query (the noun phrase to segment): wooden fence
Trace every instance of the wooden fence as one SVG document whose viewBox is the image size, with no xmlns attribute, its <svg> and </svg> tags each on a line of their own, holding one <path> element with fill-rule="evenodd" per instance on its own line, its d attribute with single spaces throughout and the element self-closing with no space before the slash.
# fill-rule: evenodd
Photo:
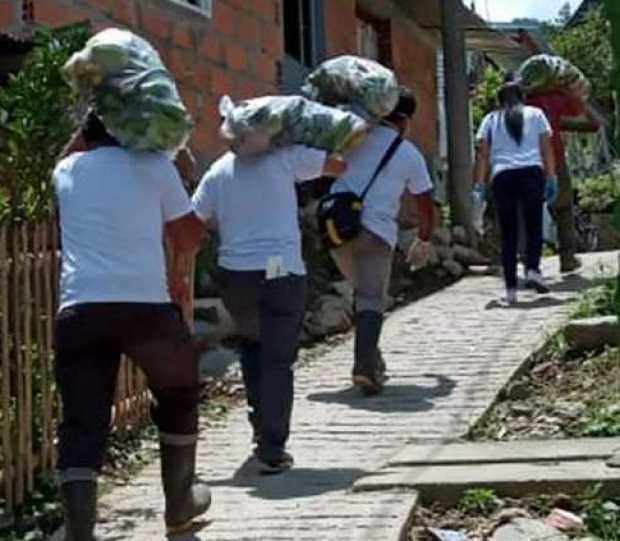
<svg viewBox="0 0 620 541">
<path fill-rule="evenodd" d="M 21 504 L 33 490 L 38 475 L 49 474 L 54 466 L 56 432 L 61 413 L 53 372 L 53 320 L 57 308 L 59 268 L 58 231 L 55 219 L 45 223 L 29 224 L 0 228 L 0 495 L 5 501 L 5 512 L 9 513 Z M 121 367 L 113 415 L 114 427 L 124 430 L 138 426 L 149 419 L 149 398 L 144 375 L 125 358 Z"/>
</svg>

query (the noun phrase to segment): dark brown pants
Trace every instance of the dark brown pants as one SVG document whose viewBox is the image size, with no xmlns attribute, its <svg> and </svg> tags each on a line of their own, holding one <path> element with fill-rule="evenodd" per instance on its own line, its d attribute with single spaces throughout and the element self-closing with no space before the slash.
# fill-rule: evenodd
<svg viewBox="0 0 620 541">
<path fill-rule="evenodd" d="M 102 465 L 111 419 L 111 411 L 121 355 L 126 354 L 143 369 L 153 396 L 152 417 L 163 436 L 182 439 L 197 434 L 198 378 L 197 360 L 191 342 L 191 338 L 178 308 L 172 304 L 120 303 L 94 303 L 76 305 L 64 309 L 57 315 L 55 333 L 56 365 L 56 377 L 63 403 L 63 420 L 59 430 L 59 470 L 90 470 L 99 471 Z"/>
</svg>

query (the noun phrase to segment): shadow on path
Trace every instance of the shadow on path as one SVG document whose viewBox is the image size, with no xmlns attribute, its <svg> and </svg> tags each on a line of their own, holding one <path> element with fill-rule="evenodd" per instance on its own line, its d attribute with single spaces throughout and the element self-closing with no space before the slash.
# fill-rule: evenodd
<svg viewBox="0 0 620 541">
<path fill-rule="evenodd" d="M 367 474 L 365 470 L 350 468 L 325 468 L 321 469 L 307 468 L 294 468 L 284 473 L 276 475 L 261 475 L 258 471 L 257 463 L 253 457 L 249 457 L 238 469 L 230 479 L 214 479 L 209 481 L 210 487 L 242 487 L 249 488 L 249 496 L 267 500 L 285 500 L 315 496 L 330 492 L 346 490 L 351 487 L 356 480 Z"/>
<path fill-rule="evenodd" d="M 508 306 L 496 299 L 491 301 L 485 306 L 485 310 L 492 310 L 496 309 L 511 310 L 517 309 L 528 310 L 561 306 L 575 301 L 577 297 L 565 298 L 561 299 L 550 296 L 540 296 L 532 300 L 522 300 Z"/>
<path fill-rule="evenodd" d="M 422 377 L 435 379 L 437 383 L 433 386 L 411 385 L 391 385 L 388 380 L 381 395 L 370 397 L 363 397 L 356 388 L 350 388 L 337 391 L 312 394 L 306 398 L 311 401 L 348 405 L 351 409 L 358 409 L 376 412 L 403 412 L 414 413 L 432 410 L 434 405 L 432 400 L 449 396 L 456 387 L 456 382 L 448 376 L 427 374 Z"/>
</svg>

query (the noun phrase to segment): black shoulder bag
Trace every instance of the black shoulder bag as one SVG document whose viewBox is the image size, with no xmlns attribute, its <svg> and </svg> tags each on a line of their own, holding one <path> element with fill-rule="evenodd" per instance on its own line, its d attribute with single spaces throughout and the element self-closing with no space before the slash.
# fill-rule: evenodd
<svg viewBox="0 0 620 541">
<path fill-rule="evenodd" d="M 356 238 L 360 233 L 362 229 L 361 219 L 364 199 L 382 171 L 392 158 L 402 142 L 402 138 L 399 134 L 393 141 L 382 158 L 368 184 L 360 195 L 351 191 L 328 194 L 320 199 L 317 210 L 317 218 L 322 239 L 328 248 L 332 249 L 340 247 L 347 242 Z"/>
</svg>

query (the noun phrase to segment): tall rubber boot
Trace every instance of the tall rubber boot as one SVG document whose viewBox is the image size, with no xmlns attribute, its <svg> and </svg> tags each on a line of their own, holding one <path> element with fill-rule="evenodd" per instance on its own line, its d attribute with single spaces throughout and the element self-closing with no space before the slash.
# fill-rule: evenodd
<svg viewBox="0 0 620 541">
<path fill-rule="evenodd" d="M 165 521 L 168 534 L 173 535 L 183 533 L 192 528 L 192 520 L 207 511 L 211 504 L 211 493 L 207 485 L 203 483 L 194 483 L 196 455 L 196 443 L 182 444 L 172 444 L 160 442 L 161 474 L 165 500 Z M 182 440 L 185 436 L 172 436 Z"/>
<path fill-rule="evenodd" d="M 59 488 L 60 497 L 64 513 L 65 529 L 65 534 L 64 541 L 95 541 L 94 532 L 96 520 L 97 498 L 97 485 L 96 481 L 67 481 L 62 483 Z"/>
<path fill-rule="evenodd" d="M 366 310 L 355 313 L 355 341 L 354 354 L 353 383 L 366 395 L 378 394 L 382 391 L 384 379 L 381 375 L 378 346 L 383 320 L 383 314 L 375 311 Z"/>
</svg>

